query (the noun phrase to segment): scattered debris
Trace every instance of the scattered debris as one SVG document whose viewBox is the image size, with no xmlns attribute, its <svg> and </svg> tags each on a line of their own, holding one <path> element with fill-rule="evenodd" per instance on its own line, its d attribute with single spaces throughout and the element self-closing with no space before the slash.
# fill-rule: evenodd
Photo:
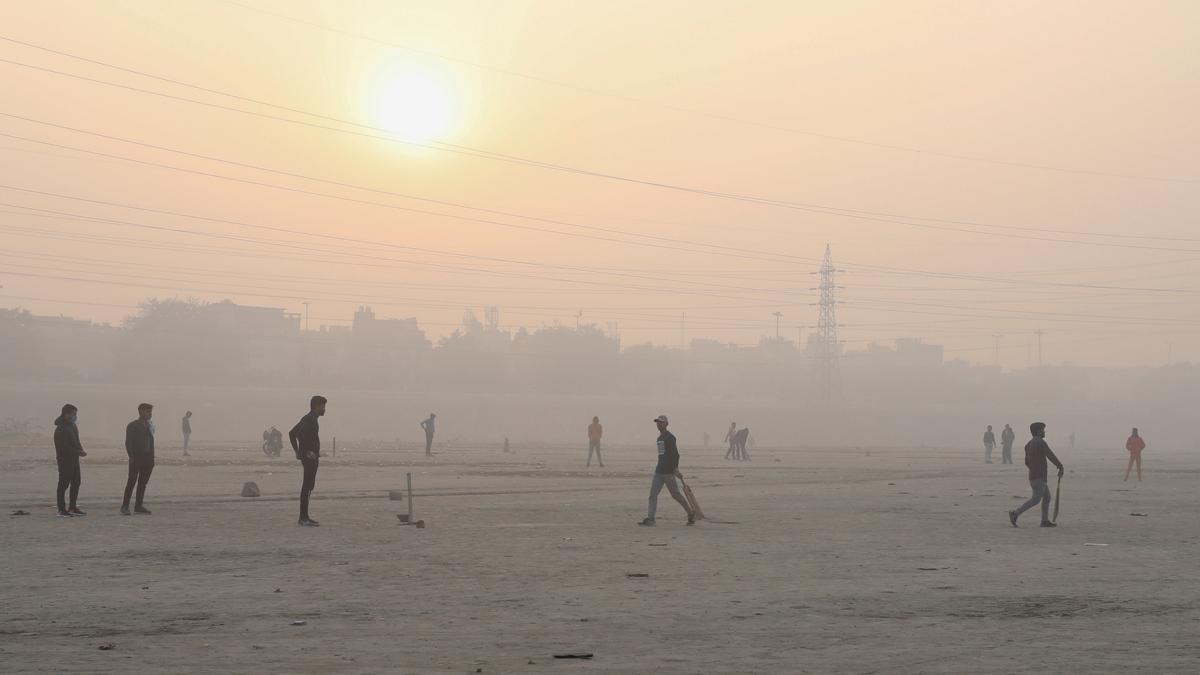
<svg viewBox="0 0 1200 675">
<path fill-rule="evenodd" d="M 247 481 L 243 486 L 241 496 L 247 498 L 254 498 L 262 496 L 260 490 L 256 483 L 252 481 Z"/>
<path fill-rule="evenodd" d="M 295 626 L 303 626 L 307 624 L 308 623 L 304 620 L 293 620 L 290 625 Z"/>
<path fill-rule="evenodd" d="M 426 525 L 424 520 L 419 520 L 414 523 L 414 524 L 417 529 L 425 529 Z"/>
<path fill-rule="evenodd" d="M 627 578 L 648 578 L 650 575 L 647 573 L 627 573 Z"/>
<path fill-rule="evenodd" d="M 116 647 L 115 643 L 108 642 L 110 643 L 103 643 L 98 646 L 98 650 L 107 651 L 112 650 Z"/>
<path fill-rule="evenodd" d="M 553 654 L 554 658 L 559 659 L 593 659 L 593 653 L 564 653 L 562 654 Z"/>
<path fill-rule="evenodd" d="M 404 492 L 397 490 L 393 490 L 388 492 L 389 500 L 396 501 L 403 501 L 404 497 Z"/>
<path fill-rule="evenodd" d="M 1110 545 L 1106 543 L 1084 543 L 1084 546 L 1102 547 L 1106 547 Z"/>
<path fill-rule="evenodd" d="M 282 592 L 281 588 L 277 588 L 272 592 L 277 593 L 282 593 Z"/>
<path fill-rule="evenodd" d="M 939 568 L 927 567 L 918 567 L 917 569 L 921 571 L 939 571 Z"/>
<path fill-rule="evenodd" d="M 9 515 L 13 516 L 25 516 L 30 515 L 30 512 L 18 509 L 14 511 Z"/>
<path fill-rule="evenodd" d="M 410 519 L 409 515 L 405 514 L 397 514 L 398 521 L 403 524 L 409 524 L 409 519 Z"/>
<path fill-rule="evenodd" d="M 1132 516 L 1144 517 L 1148 517 L 1148 515 L 1150 514 L 1146 513 L 1133 512 L 1129 514 Z"/>
<path fill-rule="evenodd" d="M 669 544 L 665 543 L 651 543 L 647 545 L 653 547 L 665 547 Z"/>
</svg>

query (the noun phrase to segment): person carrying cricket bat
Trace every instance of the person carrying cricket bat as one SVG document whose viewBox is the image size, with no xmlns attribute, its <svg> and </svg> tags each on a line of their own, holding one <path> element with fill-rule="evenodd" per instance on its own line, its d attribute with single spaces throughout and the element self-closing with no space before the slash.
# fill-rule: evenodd
<svg viewBox="0 0 1200 675">
<path fill-rule="evenodd" d="M 649 498 L 647 517 L 638 524 L 644 527 L 654 527 L 658 496 L 665 485 L 671 495 L 684 509 L 687 515 L 687 525 L 694 525 L 695 515 L 679 488 L 676 477 L 680 457 L 678 451 L 676 437 L 666 429 L 669 423 L 666 415 L 660 415 L 654 421 L 660 433 L 657 442 L 658 459 L 653 478 Z"/>
<path fill-rule="evenodd" d="M 1048 482 L 1047 460 L 1057 466 L 1059 479 L 1063 476 L 1065 470 L 1063 465 L 1045 441 L 1045 423 L 1035 422 L 1029 426 L 1033 437 L 1025 447 L 1026 458 L 1025 463 L 1029 470 L 1029 480 L 1032 491 L 1032 497 L 1016 510 L 1009 512 L 1009 518 L 1013 527 L 1017 527 L 1017 520 L 1022 513 L 1041 502 L 1041 527 L 1056 527 L 1055 523 L 1050 520 L 1049 513 L 1051 498 Z"/>
</svg>

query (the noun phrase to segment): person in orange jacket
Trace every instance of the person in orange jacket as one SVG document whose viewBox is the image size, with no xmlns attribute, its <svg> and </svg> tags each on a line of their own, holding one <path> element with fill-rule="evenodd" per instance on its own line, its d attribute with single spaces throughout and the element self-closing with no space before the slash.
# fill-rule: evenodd
<svg viewBox="0 0 1200 675">
<path fill-rule="evenodd" d="M 1133 428 L 1132 433 L 1126 444 L 1126 448 L 1130 455 L 1129 461 L 1124 479 L 1127 482 L 1131 471 L 1136 461 L 1137 471 L 1137 478 L 1140 483 L 1142 479 L 1141 454 L 1146 446 L 1145 441 L 1140 436 L 1137 428 Z"/>
</svg>

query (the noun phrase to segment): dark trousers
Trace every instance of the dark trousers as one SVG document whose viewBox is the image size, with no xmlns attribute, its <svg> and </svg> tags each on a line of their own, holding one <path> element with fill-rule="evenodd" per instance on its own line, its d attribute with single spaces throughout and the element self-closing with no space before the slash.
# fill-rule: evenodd
<svg viewBox="0 0 1200 675">
<path fill-rule="evenodd" d="M 587 465 L 590 467 L 593 451 L 596 457 L 599 462 L 601 467 L 603 467 L 603 461 L 600 453 L 601 449 L 601 444 L 600 440 L 589 440 L 589 451 Z"/>
<path fill-rule="evenodd" d="M 57 507 L 60 512 L 67 509 L 65 494 L 69 486 L 70 492 L 70 500 L 69 504 L 71 508 L 75 508 L 81 481 L 81 471 L 78 457 L 58 460 L 58 469 L 59 475 L 56 494 L 57 498 Z"/>
<path fill-rule="evenodd" d="M 127 483 L 124 492 L 122 507 L 128 507 L 136 484 L 136 497 L 135 506 L 142 506 L 146 488 L 155 464 L 154 456 L 131 454 L 129 458 Z"/>
<path fill-rule="evenodd" d="M 427 431 L 426 434 L 426 452 L 427 456 L 431 454 L 431 450 L 433 442 L 434 434 L 433 432 Z"/>
<path fill-rule="evenodd" d="M 303 471 L 303 479 L 300 496 L 300 520 L 309 520 L 309 501 L 311 492 L 315 489 L 316 476 L 319 465 L 319 459 L 307 459 L 302 459 Z"/>
<path fill-rule="evenodd" d="M 1006 443 L 1002 445 L 1002 464 L 1013 464 L 1012 455 L 1012 443 Z"/>
</svg>

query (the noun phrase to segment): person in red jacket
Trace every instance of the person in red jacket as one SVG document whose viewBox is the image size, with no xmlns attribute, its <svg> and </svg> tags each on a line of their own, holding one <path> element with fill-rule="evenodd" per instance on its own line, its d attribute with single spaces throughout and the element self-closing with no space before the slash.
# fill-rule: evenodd
<svg viewBox="0 0 1200 675">
<path fill-rule="evenodd" d="M 1129 462 L 1124 480 L 1128 481 L 1131 470 L 1136 462 L 1137 470 L 1137 478 L 1140 483 L 1142 479 L 1141 458 L 1141 453 L 1145 449 L 1146 445 L 1137 428 L 1133 428 L 1132 433 L 1126 444 L 1126 448 L 1130 455 Z"/>
</svg>

